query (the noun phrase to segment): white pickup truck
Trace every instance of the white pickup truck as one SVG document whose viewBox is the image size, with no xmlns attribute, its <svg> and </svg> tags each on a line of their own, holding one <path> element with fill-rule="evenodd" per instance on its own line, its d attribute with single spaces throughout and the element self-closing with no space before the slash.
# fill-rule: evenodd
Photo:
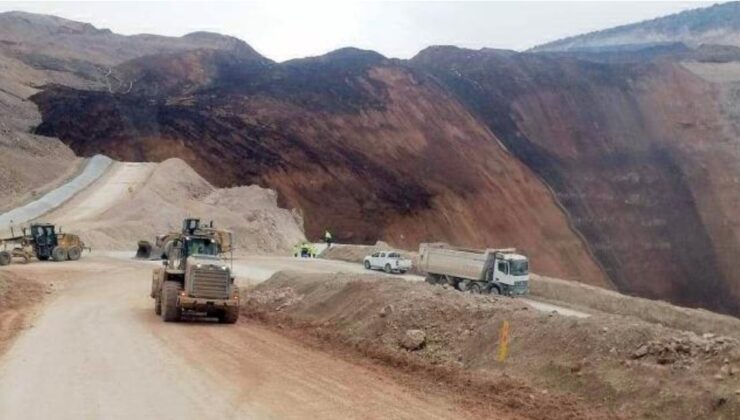
<svg viewBox="0 0 740 420">
<path fill-rule="evenodd" d="M 364 258 L 364 267 L 367 269 L 381 269 L 388 273 L 405 273 L 412 268 L 412 263 L 410 259 L 402 257 L 400 253 L 393 251 L 378 251 Z"/>
</svg>

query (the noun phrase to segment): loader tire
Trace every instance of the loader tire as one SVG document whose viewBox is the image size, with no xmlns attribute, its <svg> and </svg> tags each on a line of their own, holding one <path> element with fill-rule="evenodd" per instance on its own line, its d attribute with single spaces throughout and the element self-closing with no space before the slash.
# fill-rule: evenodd
<svg viewBox="0 0 740 420">
<path fill-rule="evenodd" d="M 74 261 L 79 260 L 81 256 L 82 251 L 79 247 L 75 246 L 71 246 L 67 251 L 69 260 Z"/>
<path fill-rule="evenodd" d="M 227 307 L 219 317 L 219 322 L 227 324 L 233 324 L 237 322 L 239 317 L 239 306 L 230 306 L 232 307 Z"/>
<path fill-rule="evenodd" d="M 179 295 L 182 290 L 182 286 L 179 282 L 173 281 L 165 281 L 163 287 L 161 294 L 161 316 L 164 322 L 176 322 L 180 320 L 181 316 L 181 308 L 177 305 Z"/>
<path fill-rule="evenodd" d="M 68 253 L 66 249 L 58 246 L 53 248 L 52 252 L 52 256 L 53 260 L 57 262 L 66 261 L 68 258 Z"/>
<path fill-rule="evenodd" d="M 0 253 L 0 266 L 4 266 L 10 264 L 12 260 L 11 254 L 9 252 L 3 251 L 1 252 Z"/>
</svg>

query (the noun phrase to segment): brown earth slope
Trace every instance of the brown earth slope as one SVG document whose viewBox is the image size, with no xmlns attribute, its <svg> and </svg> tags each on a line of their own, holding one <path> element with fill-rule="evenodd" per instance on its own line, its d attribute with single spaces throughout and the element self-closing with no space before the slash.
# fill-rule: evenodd
<svg viewBox="0 0 740 420">
<path fill-rule="evenodd" d="M 321 57 L 265 66 L 220 51 L 197 51 L 148 57 L 123 64 L 114 71 L 133 88 L 123 92 L 84 91 L 56 85 L 33 97 L 46 119 L 36 132 L 60 137 L 79 154 L 103 153 L 127 161 L 159 161 L 176 154 L 211 181 L 222 186 L 256 183 L 278 190 L 285 206 L 303 209 L 308 237 L 317 237 L 328 227 L 342 241 L 374 242 L 378 237 L 413 249 L 420 241 L 441 240 L 476 246 L 516 246 L 531 254 L 540 270 L 604 286 L 609 284 L 552 198 L 547 188 L 526 168 L 501 147 L 499 141 L 454 98 L 429 77 L 371 52 L 345 49 Z M 163 72 L 158 76 L 152 74 L 153 67 Z"/>
<path fill-rule="evenodd" d="M 474 51 L 442 47 L 426 49 L 413 60 L 415 65 L 432 72 L 478 115 L 518 158 L 540 175 L 553 189 L 621 292 L 656 298 L 663 297 L 684 305 L 704 307 L 739 314 L 740 276 L 732 263 L 740 248 L 740 227 L 730 208 L 737 208 L 737 136 L 727 131 L 715 87 L 691 73 L 674 60 L 665 57 L 651 61 L 602 63 L 565 57 L 490 50 Z"/>
<path fill-rule="evenodd" d="M 48 80 L 43 92 L 32 97 L 44 115 L 36 133 L 58 136 L 80 156 L 104 153 L 123 160 L 156 161 L 179 156 L 216 186 L 230 186 L 256 183 L 278 190 L 283 206 L 303 209 L 309 238 L 329 227 L 340 239 L 368 243 L 381 239 L 413 249 L 419 241 L 444 240 L 469 246 L 516 246 L 528 252 L 539 272 L 607 286 L 610 278 L 621 292 L 739 314 L 740 278 L 732 264 L 740 248 L 740 226 L 734 210 L 739 205 L 735 90 L 691 72 L 682 62 L 740 63 L 738 52 L 730 47 L 664 47 L 631 53 L 527 54 L 490 50 L 474 51 L 441 47 L 427 49 L 409 62 L 389 60 L 373 52 L 344 49 L 323 56 L 277 64 L 263 58 L 244 45 L 221 48 L 194 43 L 195 50 L 172 49 L 142 57 L 125 57 L 106 68 L 105 79 L 94 88 L 59 80 Z M 86 27 L 86 42 L 101 37 L 105 45 L 134 45 L 142 39 L 95 32 Z"/>
</svg>

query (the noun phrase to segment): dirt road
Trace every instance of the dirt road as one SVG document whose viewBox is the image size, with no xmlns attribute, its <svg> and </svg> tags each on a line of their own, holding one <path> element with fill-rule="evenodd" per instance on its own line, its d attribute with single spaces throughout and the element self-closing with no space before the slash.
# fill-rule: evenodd
<svg viewBox="0 0 740 420">
<path fill-rule="evenodd" d="M 304 346 L 300 343 L 248 322 L 241 322 L 234 326 L 200 323 L 165 324 L 154 315 L 148 294 L 151 264 L 89 256 L 77 263 L 16 265 L 4 268 L 29 275 L 47 283 L 54 283 L 55 293 L 34 323 L 0 359 L 0 419 L 112 419 L 155 418 L 159 419 L 294 418 L 460 418 L 466 415 L 446 397 L 425 395 L 401 386 L 384 370 L 358 366 Z"/>
<path fill-rule="evenodd" d="M 234 271 L 241 281 L 241 286 L 253 285 L 266 280 L 278 271 L 283 270 L 301 271 L 309 273 L 334 273 L 338 272 L 353 273 L 369 273 L 361 264 L 352 263 L 334 260 L 316 259 L 301 259 L 289 257 L 265 256 L 246 256 L 235 259 Z M 536 310 L 549 313 L 554 312 L 564 316 L 582 318 L 590 317 L 590 314 L 551 303 L 542 302 L 531 298 L 516 298 Z M 386 274 L 381 271 L 371 271 L 375 274 L 411 281 L 424 281 L 423 277 L 411 274 L 398 275 Z M 130 258 L 129 254 L 116 254 L 120 257 Z"/>
<path fill-rule="evenodd" d="M 93 219 L 113 207 L 116 203 L 129 197 L 139 188 L 143 186 L 156 167 L 154 163 L 141 163 L 113 162 L 105 174 L 87 188 L 66 202 L 56 210 L 44 216 L 45 220 L 60 224 L 69 224 L 75 222 Z"/>
</svg>

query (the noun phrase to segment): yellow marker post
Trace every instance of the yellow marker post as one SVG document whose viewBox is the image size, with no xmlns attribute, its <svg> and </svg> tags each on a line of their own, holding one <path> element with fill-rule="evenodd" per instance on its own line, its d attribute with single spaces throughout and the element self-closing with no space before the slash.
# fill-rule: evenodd
<svg viewBox="0 0 740 420">
<path fill-rule="evenodd" d="M 508 320 L 504 320 L 500 332 L 499 346 L 498 361 L 500 362 L 504 362 L 508 354 L 509 334 L 510 326 Z"/>
</svg>

